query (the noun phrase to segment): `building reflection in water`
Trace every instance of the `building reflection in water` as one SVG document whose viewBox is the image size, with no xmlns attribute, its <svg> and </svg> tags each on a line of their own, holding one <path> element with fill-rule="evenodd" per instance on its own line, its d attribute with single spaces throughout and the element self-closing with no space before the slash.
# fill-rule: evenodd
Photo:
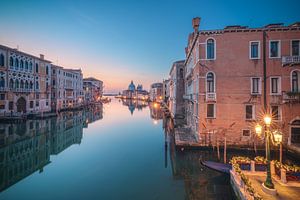
<svg viewBox="0 0 300 200">
<path fill-rule="evenodd" d="M 173 125 L 174 127 L 173 121 L 169 118 L 163 117 L 163 127 L 165 131 L 165 168 L 169 164 L 167 163 L 168 159 L 167 156 L 169 151 L 173 177 L 176 180 L 183 180 L 185 185 L 185 189 L 186 199 L 226 199 L 231 200 L 235 198 L 231 189 L 229 176 L 220 173 L 213 170 L 207 168 L 201 165 L 200 160 L 214 160 L 214 154 L 210 151 L 190 150 L 186 150 L 182 148 L 176 148 L 174 142 Z"/>
<path fill-rule="evenodd" d="M 88 124 L 103 118 L 103 105 L 100 104 L 91 109 L 79 111 L 61 113 L 59 117 L 40 120 L 27 120 L 26 122 L 17 124 L 16 123 L 4 124 L 0 124 L 0 192 L 37 171 L 42 172 L 44 167 L 50 163 L 50 155 L 57 155 L 69 147 L 74 144 L 80 144 L 82 139 L 83 128 L 88 126 Z"/>
<path fill-rule="evenodd" d="M 129 99 L 123 99 L 121 100 L 123 105 L 128 107 L 128 108 L 132 116 L 133 114 L 135 110 L 135 109 L 140 110 L 141 110 L 147 107 L 148 106 L 148 102 L 146 101 L 141 100 Z"/>
</svg>

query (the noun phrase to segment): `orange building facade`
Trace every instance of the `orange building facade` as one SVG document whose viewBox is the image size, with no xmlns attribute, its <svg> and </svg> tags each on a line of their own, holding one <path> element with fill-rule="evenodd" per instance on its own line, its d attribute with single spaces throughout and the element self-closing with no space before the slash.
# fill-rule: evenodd
<svg viewBox="0 0 300 200">
<path fill-rule="evenodd" d="M 226 137 L 227 144 L 236 145 L 251 145 L 260 144 L 264 142 L 257 138 L 254 129 L 256 123 L 261 119 L 263 114 L 267 112 L 272 114 L 274 128 L 281 130 L 283 134 L 283 143 L 291 148 L 300 146 L 300 22 L 287 26 L 280 24 L 272 24 L 259 28 L 250 28 L 242 26 L 228 26 L 223 29 L 207 31 L 199 30 L 200 18 L 193 18 L 193 24 L 194 32 L 189 35 L 186 51 L 185 74 L 185 100 L 187 125 L 196 136 L 200 144 L 206 145 L 222 143 Z"/>
</svg>

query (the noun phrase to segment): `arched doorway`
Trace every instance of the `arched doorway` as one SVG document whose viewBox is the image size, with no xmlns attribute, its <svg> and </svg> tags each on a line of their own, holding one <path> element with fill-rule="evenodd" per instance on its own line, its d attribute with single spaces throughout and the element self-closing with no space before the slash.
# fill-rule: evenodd
<svg viewBox="0 0 300 200">
<path fill-rule="evenodd" d="M 294 144 L 300 144 L 300 120 L 294 120 L 291 124 L 291 143 Z"/>
<path fill-rule="evenodd" d="M 26 99 L 25 101 L 24 97 L 20 97 L 17 102 L 17 112 L 21 112 L 26 113 Z"/>
</svg>

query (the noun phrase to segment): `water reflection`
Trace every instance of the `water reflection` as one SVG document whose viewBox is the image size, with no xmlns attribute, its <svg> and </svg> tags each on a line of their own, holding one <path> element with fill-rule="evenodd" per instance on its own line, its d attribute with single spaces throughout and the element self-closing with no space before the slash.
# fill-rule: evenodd
<svg viewBox="0 0 300 200">
<path fill-rule="evenodd" d="M 128 107 L 128 108 L 132 116 L 135 110 L 136 109 L 140 111 L 148 106 L 148 102 L 146 101 L 141 100 L 127 99 L 123 99 L 121 100 L 123 105 Z"/>
<path fill-rule="evenodd" d="M 103 118 L 103 105 L 101 104 L 87 110 L 72 112 L 63 112 L 59 117 L 42 120 L 29 120 L 23 123 L 17 124 L 13 123 L 9 124 L 0 124 L 0 191 L 2 191 L 30 175 L 36 171 L 43 172 L 43 168 L 50 163 L 50 155 L 57 155 L 69 147 L 74 144 L 80 144 L 83 136 L 83 128 L 88 126 L 88 124 Z"/>
</svg>

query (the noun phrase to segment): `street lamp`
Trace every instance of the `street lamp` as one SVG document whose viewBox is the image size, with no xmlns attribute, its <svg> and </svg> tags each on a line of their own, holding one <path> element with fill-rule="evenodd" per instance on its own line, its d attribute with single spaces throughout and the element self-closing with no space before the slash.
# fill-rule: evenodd
<svg viewBox="0 0 300 200">
<path fill-rule="evenodd" d="M 265 127 L 264 131 L 264 135 L 266 144 L 266 150 L 267 168 L 267 174 L 266 181 L 262 184 L 269 189 L 274 189 L 274 185 L 272 181 L 270 167 L 271 169 L 270 162 L 270 141 L 274 144 L 278 145 L 277 144 L 281 143 L 282 139 L 282 134 L 280 131 L 276 130 L 272 132 L 270 130 L 270 126 L 272 122 L 272 117 L 269 115 L 265 115 L 263 119 Z M 255 127 L 255 131 L 258 136 L 260 137 L 262 134 L 262 126 L 259 124 L 258 123 Z"/>
</svg>

